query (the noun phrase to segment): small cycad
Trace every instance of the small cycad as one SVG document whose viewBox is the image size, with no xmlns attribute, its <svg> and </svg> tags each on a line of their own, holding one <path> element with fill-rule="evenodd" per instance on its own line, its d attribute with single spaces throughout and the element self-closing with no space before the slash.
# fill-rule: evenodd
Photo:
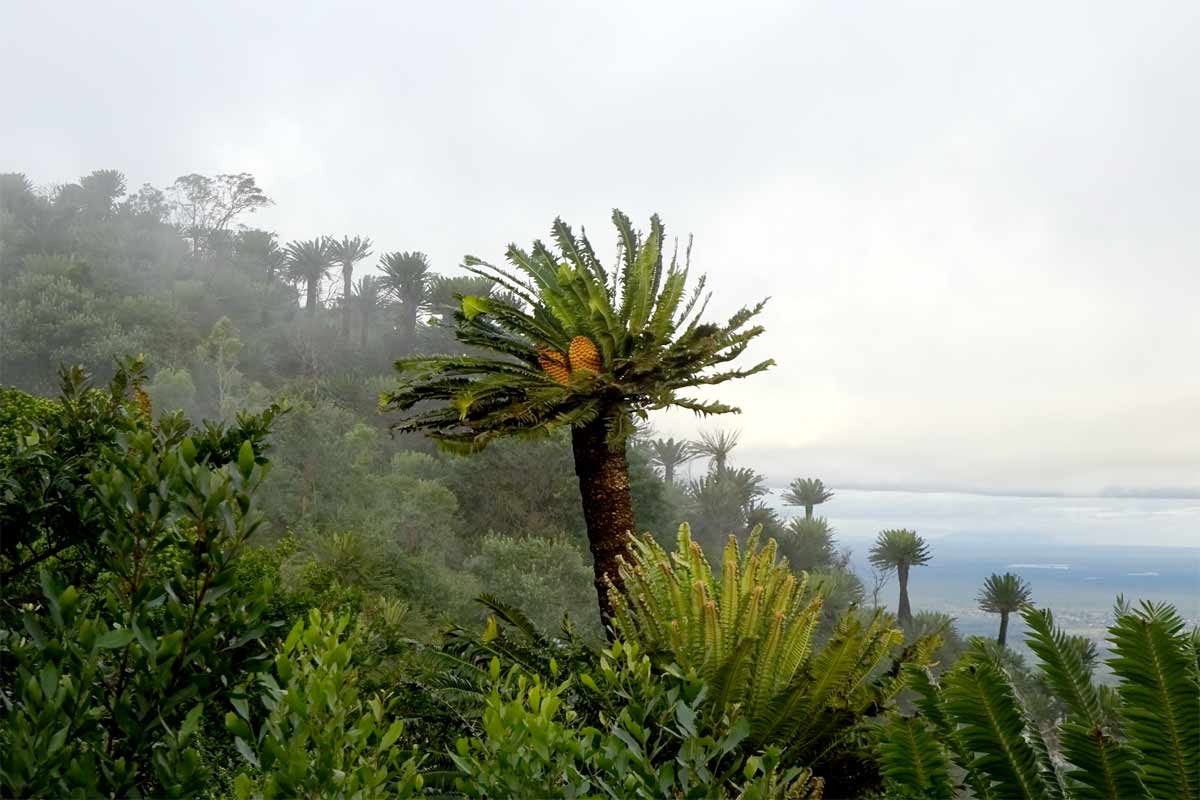
<svg viewBox="0 0 1200 800">
<path fill-rule="evenodd" d="M 742 548 L 732 536 L 725 547 L 719 575 L 715 573 L 685 524 L 680 528 L 676 551 L 669 554 L 649 536 L 634 541 L 630 559 L 622 563 L 624 589 L 613 591 L 614 625 L 620 637 L 701 676 L 710 688 L 710 699 L 717 706 L 744 716 L 750 723 L 749 746 L 779 746 L 792 758 L 809 760 L 816 767 L 846 742 L 859 723 L 890 700 L 900 688 L 900 669 L 886 669 L 903 637 L 885 613 L 864 614 L 854 607 L 841 618 L 829 640 L 814 652 L 814 639 L 824 598 L 805 573 L 794 574 L 777 554 L 774 539 L 760 547 L 757 529 Z M 901 658 L 915 660 L 924 647 L 906 650 Z"/>
</svg>

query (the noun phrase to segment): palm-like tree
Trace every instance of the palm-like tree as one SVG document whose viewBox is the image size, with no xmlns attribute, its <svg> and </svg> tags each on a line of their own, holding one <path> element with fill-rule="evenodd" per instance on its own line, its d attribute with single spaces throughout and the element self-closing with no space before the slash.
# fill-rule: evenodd
<svg viewBox="0 0 1200 800">
<path fill-rule="evenodd" d="M 669 485 L 674 484 L 675 480 L 675 469 L 696 458 L 701 454 L 696 452 L 692 443 L 685 440 L 676 440 L 672 437 L 667 439 L 654 439 L 649 442 L 651 457 L 651 463 L 663 470 L 664 481 Z"/>
<path fill-rule="evenodd" d="M 792 568 L 798 571 L 811 571 L 830 568 L 839 562 L 832 533 L 825 518 L 795 518 L 789 521 L 785 532 L 779 541 L 779 550 L 787 557 Z"/>
<path fill-rule="evenodd" d="M 783 496 L 783 500 L 786 505 L 805 507 L 805 519 L 812 519 L 814 506 L 824 503 L 834 496 L 833 492 L 828 490 L 820 479 L 798 479 L 792 481 Z"/>
<path fill-rule="evenodd" d="M 634 523 L 626 449 L 634 415 L 645 419 L 651 410 L 677 406 L 702 414 L 736 413 L 736 407 L 684 396 L 682 391 L 752 375 L 774 364 L 769 359 L 746 369 L 720 368 L 738 356 L 763 328 L 746 326 L 764 304 L 739 311 L 724 325 L 701 322 L 703 278 L 687 297 L 688 261 L 664 260 L 664 228 L 656 215 L 647 236 L 635 231 L 626 215 L 614 210 L 613 219 L 619 235 L 619 266 L 611 272 L 599 262 L 589 241 L 556 219 L 552 231 L 556 252 L 536 241 L 530 253 L 511 245 L 507 253 L 511 268 L 501 268 L 468 256 L 466 268 L 520 297 L 520 307 L 495 297 L 464 296 L 456 316 L 456 335 L 461 343 L 496 355 L 401 359 L 397 364 L 407 380 L 386 398 L 388 408 L 409 413 L 394 426 L 402 431 L 426 431 L 444 445 L 469 453 L 503 436 L 540 436 L 558 429 L 569 428 L 594 567 L 595 585 L 603 617 L 610 618 L 609 585 L 620 587 L 619 557 L 626 549 Z"/>
<path fill-rule="evenodd" d="M 700 441 L 693 444 L 694 449 L 698 455 L 710 458 L 710 470 L 721 471 L 726 469 L 728 456 L 737 445 L 740 437 L 740 431 L 719 430 L 714 433 L 704 432 L 700 433 Z"/>
<path fill-rule="evenodd" d="M 361 323 L 360 340 L 360 349 L 365 351 L 367 347 L 370 324 L 375 311 L 379 309 L 384 305 L 386 296 L 382 289 L 379 278 L 372 275 L 366 275 L 355 284 L 353 291 L 353 304 L 357 309 Z"/>
<path fill-rule="evenodd" d="M 1006 644 L 1007 633 L 1010 614 L 1019 611 L 1031 602 L 1031 585 L 1016 574 L 1008 573 L 1003 575 L 993 574 L 986 579 L 983 587 L 978 596 L 979 608 L 987 613 L 1000 613 L 1001 621 L 997 642 L 1003 648 Z"/>
<path fill-rule="evenodd" d="M 430 302 L 431 266 L 427 256 L 420 252 L 394 252 L 381 255 L 379 264 L 381 284 L 400 305 L 402 335 L 406 346 L 411 348 L 414 343 L 419 313 L 427 309 Z"/>
<path fill-rule="evenodd" d="M 285 266 L 286 260 L 285 251 L 279 247 L 275 233 L 258 229 L 248 229 L 238 233 L 235 242 L 236 253 L 244 259 L 263 268 L 268 282 L 272 281 L 280 270 Z"/>
<path fill-rule="evenodd" d="M 911 625 L 912 616 L 908 593 L 909 571 L 911 567 L 927 564 L 931 557 L 927 544 L 917 533 L 906 529 L 892 529 L 880 532 L 868 555 L 872 565 L 885 572 L 896 571 L 898 576 L 900 591 L 897 615 L 898 622 L 903 626 Z"/>
<path fill-rule="evenodd" d="M 340 266 L 343 283 L 342 306 L 342 325 L 341 336 L 348 341 L 350 333 L 351 301 L 353 285 L 353 275 L 355 264 L 371 255 L 371 242 L 369 238 L 344 236 L 341 240 L 330 240 L 330 259 Z"/>
<path fill-rule="evenodd" d="M 332 268 L 332 264 L 328 238 L 323 237 L 305 241 L 294 241 L 288 244 L 285 249 L 286 267 L 289 278 L 296 283 L 303 283 L 306 287 L 306 314 L 313 315 L 319 302 L 320 285 Z"/>
</svg>

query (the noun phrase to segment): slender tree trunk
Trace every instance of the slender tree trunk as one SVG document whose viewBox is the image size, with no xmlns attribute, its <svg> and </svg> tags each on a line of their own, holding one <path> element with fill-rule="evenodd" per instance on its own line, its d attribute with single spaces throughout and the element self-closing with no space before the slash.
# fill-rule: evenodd
<svg viewBox="0 0 1200 800">
<path fill-rule="evenodd" d="M 1001 611 L 1001 621 L 998 638 L 997 640 L 1000 647 L 1002 648 L 1006 646 L 1007 632 L 1009 620 L 1009 611 Z"/>
<path fill-rule="evenodd" d="M 411 353 L 416 350 L 416 331 L 417 323 L 415 303 L 405 303 L 402 307 L 402 314 L 405 341 L 403 345 L 407 348 L 407 352 Z"/>
<path fill-rule="evenodd" d="M 310 315 L 315 314 L 315 310 L 318 300 L 318 296 L 319 280 L 314 279 L 307 282 L 306 313 Z"/>
<path fill-rule="evenodd" d="M 364 352 L 366 351 L 368 342 L 368 333 L 370 316 L 365 306 L 364 306 L 361 317 L 360 350 Z"/>
<path fill-rule="evenodd" d="M 664 477 L 666 485 L 674 485 L 674 476 L 675 464 L 670 462 L 664 462 L 663 466 L 664 470 Z"/>
<path fill-rule="evenodd" d="M 902 564 L 898 566 L 899 591 L 898 622 L 903 627 L 908 627 L 911 623 L 911 609 L 908 594 L 909 564 Z"/>
<path fill-rule="evenodd" d="M 572 445 L 590 548 L 594 564 L 594 579 L 602 620 L 607 628 L 612 616 L 612 607 L 608 592 L 610 584 L 619 589 L 622 583 L 618 567 L 618 557 L 627 551 L 630 536 L 635 527 L 625 445 L 610 449 L 607 439 L 606 415 L 602 414 L 597 420 L 572 430 Z"/>
<path fill-rule="evenodd" d="M 347 343 L 350 339 L 350 331 L 351 299 L 353 268 L 353 264 L 343 264 L 342 269 L 343 283 L 342 310 L 343 314 L 342 319 L 342 337 Z"/>
<path fill-rule="evenodd" d="M 805 503 L 805 519 L 812 519 L 814 506 L 812 503 Z"/>
</svg>

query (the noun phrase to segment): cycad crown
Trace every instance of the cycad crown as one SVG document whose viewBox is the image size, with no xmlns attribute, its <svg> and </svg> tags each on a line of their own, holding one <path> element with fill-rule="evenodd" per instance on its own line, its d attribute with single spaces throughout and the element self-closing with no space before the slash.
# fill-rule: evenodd
<svg viewBox="0 0 1200 800">
<path fill-rule="evenodd" d="M 705 324 L 699 318 L 707 304 L 703 276 L 685 297 L 690 259 L 664 261 L 665 231 L 656 215 L 646 237 L 635 231 L 626 215 L 614 210 L 613 220 L 618 232 L 619 268 L 610 272 L 600 263 L 586 235 L 576 236 L 562 220 L 555 220 L 552 233 L 557 253 L 538 240 L 529 252 L 511 244 L 506 255 L 513 269 L 502 268 L 473 257 L 466 258 L 464 268 L 495 283 L 507 296 L 464 295 L 455 321 L 460 342 L 497 353 L 499 358 L 471 356 L 403 359 L 396 366 L 410 378 L 384 401 L 391 410 L 408 411 L 426 399 L 449 401 L 411 415 L 395 426 L 402 431 L 424 430 L 443 444 L 474 451 L 499 435 L 538 435 L 559 427 L 576 427 L 603 418 L 613 443 L 624 440 L 631 432 L 630 413 L 644 418 L 649 411 L 675 405 L 706 415 L 738 411 L 723 403 L 690 398 L 679 393 L 694 387 L 721 383 L 765 370 L 774 362 L 766 360 L 746 369 L 708 371 L 738 357 L 763 328 L 746 324 L 762 310 L 764 302 L 737 312 L 724 324 Z M 568 353 L 574 373 L 566 385 L 545 369 L 540 349 Z"/>
</svg>

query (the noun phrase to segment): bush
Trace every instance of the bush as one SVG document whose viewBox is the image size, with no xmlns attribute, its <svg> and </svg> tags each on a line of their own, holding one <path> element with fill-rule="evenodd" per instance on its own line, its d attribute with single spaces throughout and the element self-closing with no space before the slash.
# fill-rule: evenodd
<svg viewBox="0 0 1200 800">
<path fill-rule="evenodd" d="M 348 635 L 349 617 L 311 611 L 306 620 L 298 620 L 274 657 L 274 670 L 260 676 L 256 698 L 266 715 L 262 715 L 246 700 L 236 700 L 225 718 L 227 729 L 236 737 L 237 749 L 256 770 L 256 778 L 243 772 L 234 783 L 238 798 L 355 798 L 363 800 L 413 797 L 422 786 L 418 760 L 394 747 L 404 731 L 403 721 L 394 716 L 391 701 L 381 694 L 362 701 L 358 691 L 358 668 L 354 659 L 355 637 Z M 254 718 L 261 717 L 256 733 Z"/>
<path fill-rule="evenodd" d="M 477 576 L 482 590 L 506 604 L 529 609 L 530 620 L 538 627 L 545 630 L 554 630 L 559 627 L 564 612 L 568 613 L 584 635 L 594 640 L 603 637 L 593 584 L 593 571 L 577 547 L 565 541 L 550 541 L 534 537 L 518 539 L 492 534 L 481 540 L 479 553 L 466 561 L 464 568 Z"/>
</svg>

